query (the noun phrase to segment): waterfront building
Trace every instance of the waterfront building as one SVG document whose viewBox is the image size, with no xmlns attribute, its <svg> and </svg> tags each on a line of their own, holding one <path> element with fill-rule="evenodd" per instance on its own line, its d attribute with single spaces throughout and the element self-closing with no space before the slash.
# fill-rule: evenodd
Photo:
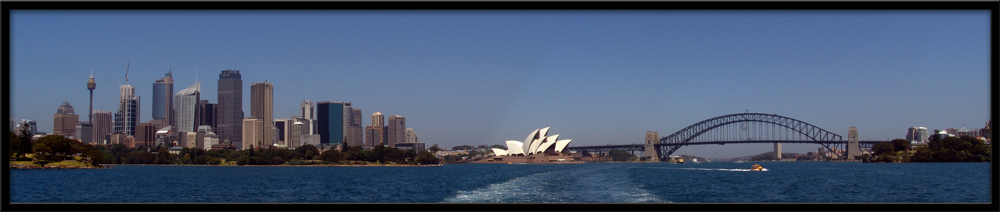
<svg viewBox="0 0 1000 212">
<path fill-rule="evenodd" d="M 418 138 L 417 135 L 413 129 L 414 128 L 406 128 L 406 136 L 405 143 L 416 143 L 418 142 Z"/>
<path fill-rule="evenodd" d="M 153 120 L 162 120 L 162 125 L 175 125 L 174 114 L 174 104 L 173 100 L 174 88 L 174 81 L 172 77 L 172 70 L 169 70 L 162 79 L 156 79 L 154 85 L 153 83 L 152 116 Z"/>
<path fill-rule="evenodd" d="M 89 144 L 93 142 L 93 134 L 92 136 L 93 129 L 92 125 L 88 122 L 80 122 L 76 125 L 75 134 L 75 138 L 81 142 Z"/>
<path fill-rule="evenodd" d="M 217 108 L 217 104 L 209 103 L 209 100 L 199 100 L 199 110 L 200 114 L 199 121 L 200 125 L 205 125 L 210 126 L 213 131 L 218 127 L 216 120 Z"/>
<path fill-rule="evenodd" d="M 398 143 L 393 147 L 402 150 L 414 150 L 419 153 L 420 152 L 426 149 L 425 147 L 425 143 L 413 142 L 415 143 Z"/>
<path fill-rule="evenodd" d="M 928 140 L 930 136 L 928 129 L 925 127 L 918 127 L 917 130 L 917 135 L 916 139 L 920 142 L 928 142 Z"/>
<path fill-rule="evenodd" d="M 222 141 L 236 144 L 241 142 L 242 134 L 243 111 L 242 110 L 242 83 L 240 71 L 231 69 L 229 70 L 224 70 L 220 73 L 218 83 L 218 101 L 217 118 L 218 128 L 216 131 Z"/>
<path fill-rule="evenodd" d="M 79 121 L 79 116 L 74 113 L 74 109 L 68 102 L 64 102 L 63 104 L 58 107 L 57 112 L 54 116 L 54 125 L 53 134 L 73 138 L 76 134 L 76 126 Z"/>
<path fill-rule="evenodd" d="M 264 144 L 264 123 L 263 119 L 256 117 L 250 117 L 243 120 L 242 126 L 243 128 L 243 133 L 241 141 L 242 141 L 241 149 L 246 150 L 252 147 L 252 148 L 257 149 Z"/>
<path fill-rule="evenodd" d="M 495 156 L 476 161 L 480 163 L 540 163 L 563 162 L 573 162 L 576 160 L 567 152 L 563 152 L 571 141 L 570 139 L 558 140 L 559 135 L 547 136 L 549 127 L 537 129 L 528 135 L 524 142 L 513 140 L 506 141 L 507 146 L 507 150 L 496 148 L 492 148 Z"/>
<path fill-rule="evenodd" d="M 317 133 L 320 138 L 320 145 L 330 146 L 343 144 L 346 138 L 349 127 L 349 117 L 352 111 L 350 108 L 351 102 L 333 101 L 317 102 Z"/>
<path fill-rule="evenodd" d="M 273 114 L 273 83 L 267 82 L 256 82 L 251 84 L 251 116 L 254 117 L 261 118 L 263 125 L 262 127 L 263 131 L 263 139 L 261 145 L 270 146 L 274 143 L 273 122 L 274 121 Z"/>
<path fill-rule="evenodd" d="M 147 147 L 151 148 L 156 146 L 156 134 L 157 130 L 152 123 L 146 122 L 148 123 L 142 123 L 138 124 L 136 132 L 135 141 L 135 147 Z"/>
<path fill-rule="evenodd" d="M 93 116 L 94 116 L 93 129 L 93 139 L 94 143 L 99 144 L 107 144 L 110 140 L 109 135 L 113 133 L 113 118 L 111 111 L 95 110 Z"/>
<path fill-rule="evenodd" d="M 394 116 L 390 116 L 387 125 L 387 140 L 386 145 L 393 146 L 397 143 L 401 143 L 405 142 L 405 118 L 401 116 L 397 115 L 392 115 Z"/>
<path fill-rule="evenodd" d="M 196 81 L 196 83 L 176 93 L 176 101 L 174 106 L 174 110 L 176 113 L 176 117 L 174 120 L 176 126 L 175 131 L 182 132 L 196 132 L 196 127 L 202 125 L 199 122 L 200 113 L 198 105 L 200 101 L 200 83 Z"/>
</svg>

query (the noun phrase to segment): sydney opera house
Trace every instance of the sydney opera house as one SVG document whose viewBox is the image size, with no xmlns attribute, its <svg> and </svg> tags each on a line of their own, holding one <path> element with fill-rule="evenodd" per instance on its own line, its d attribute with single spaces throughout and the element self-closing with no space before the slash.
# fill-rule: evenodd
<svg viewBox="0 0 1000 212">
<path fill-rule="evenodd" d="M 559 135 L 547 136 L 549 127 L 539 129 L 532 131 L 523 142 L 512 140 L 506 140 L 507 150 L 492 148 L 495 156 L 477 161 L 481 163 L 578 163 L 568 152 L 564 153 L 563 151 L 572 140 L 567 139 L 563 140 L 557 140 Z"/>
</svg>

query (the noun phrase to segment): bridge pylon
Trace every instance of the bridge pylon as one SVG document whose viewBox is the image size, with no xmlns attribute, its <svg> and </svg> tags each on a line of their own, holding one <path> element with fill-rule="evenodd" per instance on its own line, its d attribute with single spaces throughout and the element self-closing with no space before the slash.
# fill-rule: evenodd
<svg viewBox="0 0 1000 212">
<path fill-rule="evenodd" d="M 660 138 L 658 132 L 651 131 L 647 131 L 646 133 L 644 145 L 644 157 L 651 157 L 651 160 L 659 161 L 660 159 L 658 155 L 657 154 L 657 148 L 654 147 L 654 144 L 659 144 Z"/>
</svg>

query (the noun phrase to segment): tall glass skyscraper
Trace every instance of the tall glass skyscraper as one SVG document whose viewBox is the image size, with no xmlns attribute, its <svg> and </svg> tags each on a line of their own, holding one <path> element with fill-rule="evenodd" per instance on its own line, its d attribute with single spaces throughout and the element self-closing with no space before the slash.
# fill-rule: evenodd
<svg viewBox="0 0 1000 212">
<path fill-rule="evenodd" d="M 345 134 L 346 128 L 345 123 L 347 118 L 345 109 L 350 107 L 350 102 L 332 101 L 317 102 L 317 132 L 320 136 L 320 145 L 338 145 L 343 143 L 345 139 Z"/>
<path fill-rule="evenodd" d="M 172 70 L 167 72 L 164 77 L 156 80 L 153 86 L 152 113 L 152 118 L 155 120 L 163 120 L 164 125 L 175 125 L 173 110 L 174 108 L 173 98 L 174 90 L 172 75 Z"/>
<path fill-rule="evenodd" d="M 222 71 L 219 76 L 218 87 L 218 98 L 217 121 L 219 129 L 217 131 L 219 136 L 220 142 L 230 142 L 234 144 L 241 142 L 242 134 L 243 111 L 242 110 L 242 83 L 240 71 L 231 69 Z"/>
<path fill-rule="evenodd" d="M 175 128 L 177 132 L 197 132 L 197 127 L 201 124 L 199 123 L 200 115 L 200 109 L 198 106 L 200 99 L 200 83 L 196 82 L 196 83 L 187 88 L 176 93 L 176 100 L 174 110 L 176 113 Z"/>
<path fill-rule="evenodd" d="M 124 134 L 134 136 L 135 134 L 135 128 L 139 122 L 140 97 L 136 95 L 134 86 L 128 84 L 128 74 L 126 74 L 126 80 L 125 84 L 120 86 L 120 101 L 117 112 L 115 113 L 114 128 L 114 133 L 119 134 Z"/>
</svg>

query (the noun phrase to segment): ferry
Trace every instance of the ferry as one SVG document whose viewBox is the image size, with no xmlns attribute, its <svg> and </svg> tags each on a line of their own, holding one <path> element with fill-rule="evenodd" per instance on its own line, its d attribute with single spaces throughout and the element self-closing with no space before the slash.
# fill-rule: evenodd
<svg viewBox="0 0 1000 212">
<path fill-rule="evenodd" d="M 750 170 L 753 171 L 769 171 L 765 168 L 764 168 L 757 164 L 754 164 L 751 168 Z"/>
</svg>

